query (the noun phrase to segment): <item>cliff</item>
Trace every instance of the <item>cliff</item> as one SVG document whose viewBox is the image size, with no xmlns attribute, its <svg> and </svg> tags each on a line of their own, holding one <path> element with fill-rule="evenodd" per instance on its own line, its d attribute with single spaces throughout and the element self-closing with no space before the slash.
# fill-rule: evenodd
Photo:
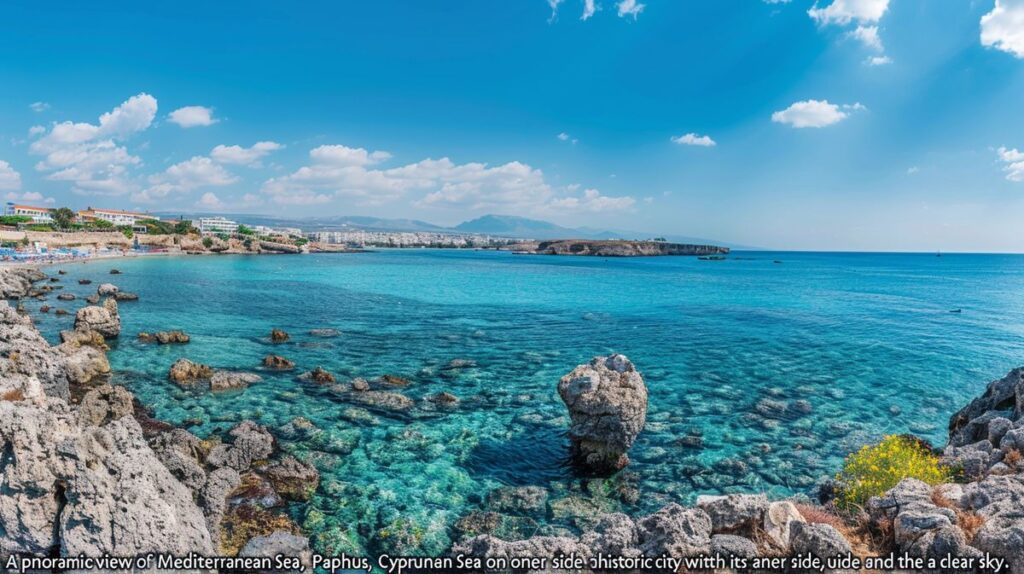
<svg viewBox="0 0 1024 574">
<path fill-rule="evenodd" d="M 517 244 L 510 247 L 511 250 L 550 255 L 574 255 L 608 257 L 665 256 L 673 255 L 680 256 L 696 256 L 726 254 L 730 252 L 728 248 L 711 245 L 696 245 L 649 241 L 611 240 L 587 240 L 567 239 L 536 242 L 529 242 Z"/>
</svg>

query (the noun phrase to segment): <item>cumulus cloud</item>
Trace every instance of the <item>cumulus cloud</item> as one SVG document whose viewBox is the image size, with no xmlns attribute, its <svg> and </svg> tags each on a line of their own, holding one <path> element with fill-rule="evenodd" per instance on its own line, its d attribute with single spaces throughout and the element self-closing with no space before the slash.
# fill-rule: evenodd
<svg viewBox="0 0 1024 574">
<path fill-rule="evenodd" d="M 871 66 L 879 66 L 891 64 L 893 61 L 890 57 L 886 56 L 875 56 L 867 59 L 866 63 Z"/>
<path fill-rule="evenodd" d="M 603 195 L 596 189 L 586 189 L 582 196 L 572 196 L 553 199 L 546 208 L 551 211 L 561 211 L 602 212 L 627 210 L 633 207 L 637 201 L 631 196 L 614 197 Z"/>
<path fill-rule="evenodd" d="M 699 136 L 695 133 L 688 133 L 684 135 L 671 137 L 671 142 L 681 145 L 708 147 L 716 146 L 718 144 L 708 135 Z"/>
<path fill-rule="evenodd" d="M 772 117 L 773 122 L 789 125 L 795 128 L 820 128 L 835 124 L 849 117 L 849 112 L 866 109 L 859 103 L 841 106 L 830 103 L 826 100 L 808 100 L 794 103 L 784 110 L 773 112 Z"/>
<path fill-rule="evenodd" d="M 29 148 L 31 154 L 45 156 L 35 166 L 38 171 L 49 172 L 48 179 L 73 182 L 72 191 L 78 193 L 116 195 L 127 193 L 134 187 L 127 172 L 129 168 L 138 164 L 142 161 L 120 144 L 133 135 L 146 129 L 151 125 L 157 110 L 157 100 L 148 94 L 142 93 L 130 98 L 114 109 L 100 116 L 97 124 L 66 121 L 54 124 L 49 131 L 34 141 Z"/>
<path fill-rule="evenodd" d="M 236 145 L 227 146 L 223 145 L 219 145 L 214 148 L 211 153 L 211 158 L 219 163 L 239 165 L 245 165 L 253 167 L 258 167 L 261 159 L 274 151 L 281 150 L 284 146 L 278 143 L 271 141 L 261 141 L 247 148 Z"/>
<path fill-rule="evenodd" d="M 884 47 L 878 32 L 878 26 L 866 26 L 862 25 L 847 34 L 848 36 L 860 42 L 865 46 L 873 50 L 880 52 L 884 52 Z"/>
<path fill-rule="evenodd" d="M 578 139 L 574 138 L 565 132 L 560 132 L 557 137 L 561 141 L 566 142 L 570 142 L 575 145 L 578 141 Z"/>
<path fill-rule="evenodd" d="M 1004 165 L 1003 170 L 1006 174 L 1006 179 L 1015 182 L 1020 182 L 1024 181 L 1024 153 L 1015 149 L 1009 149 L 1005 147 L 1000 147 L 997 151 L 999 159 Z"/>
<path fill-rule="evenodd" d="M 46 131 L 46 127 L 37 125 L 29 128 L 28 133 L 29 137 L 35 137 L 47 132 Z"/>
<path fill-rule="evenodd" d="M 21 187 L 21 178 L 20 173 L 15 170 L 7 161 L 0 160 L 0 190 L 8 191 L 11 190 L 19 190 Z"/>
<path fill-rule="evenodd" d="M 635 20 L 641 12 L 645 9 L 646 5 L 635 0 L 621 0 L 616 4 L 618 16 L 621 17 L 632 16 Z"/>
<path fill-rule="evenodd" d="M 585 21 L 592 17 L 596 12 L 598 8 L 595 0 L 584 0 L 584 7 L 583 12 L 580 19 Z"/>
<path fill-rule="evenodd" d="M 208 107 L 200 106 L 186 106 L 173 111 L 169 115 L 169 120 L 183 128 L 204 127 L 217 123 L 218 120 L 213 117 L 213 109 Z"/>
<path fill-rule="evenodd" d="M 981 29 L 981 45 L 1007 52 L 1018 58 L 1024 58 L 1024 0 L 996 0 L 993 10 L 983 15 L 980 21 Z"/>
<path fill-rule="evenodd" d="M 149 177 L 150 186 L 138 193 L 132 195 L 133 200 L 143 202 L 150 202 L 177 193 L 185 193 L 201 187 L 212 187 L 225 186 L 237 183 L 239 179 L 209 157 L 196 156 L 184 161 L 180 162 L 169 167 L 163 172 Z"/>
<path fill-rule="evenodd" d="M 7 201 L 20 201 L 38 204 L 55 204 L 55 199 L 51 197 L 46 197 L 42 194 L 37 192 L 25 192 L 20 194 L 15 192 L 7 192 L 4 197 Z"/>
<path fill-rule="evenodd" d="M 212 192 L 205 192 L 196 203 L 197 206 L 212 209 L 221 209 L 226 205 Z"/>
<path fill-rule="evenodd" d="M 495 166 L 474 162 L 458 164 L 448 158 L 428 159 L 396 167 L 384 168 L 377 165 L 391 158 L 389 153 L 339 145 L 324 145 L 310 151 L 310 163 L 287 175 L 266 180 L 260 191 L 274 203 L 296 205 L 325 204 L 340 198 L 352 198 L 362 205 L 386 203 L 412 195 L 413 204 L 422 207 L 474 210 L 495 209 L 523 212 L 537 212 L 554 207 L 597 210 L 606 205 L 624 206 L 624 200 L 584 194 L 573 201 L 554 203 L 574 196 L 563 197 L 575 189 L 556 190 L 546 181 L 542 171 L 522 162 L 514 161 Z"/>
<path fill-rule="evenodd" d="M 809 16 L 821 25 L 827 25 L 831 24 L 844 26 L 854 22 L 861 24 L 878 22 L 888 9 L 889 0 L 834 0 L 830 5 L 820 9 L 817 4 L 808 10 Z"/>
<path fill-rule="evenodd" d="M 50 108 L 50 104 L 42 101 L 38 101 L 30 104 L 29 107 L 32 111 L 39 113 L 46 111 Z"/>
</svg>

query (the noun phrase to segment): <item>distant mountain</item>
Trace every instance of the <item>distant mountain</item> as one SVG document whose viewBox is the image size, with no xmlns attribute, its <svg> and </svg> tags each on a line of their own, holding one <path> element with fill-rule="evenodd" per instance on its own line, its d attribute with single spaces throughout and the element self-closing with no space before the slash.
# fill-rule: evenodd
<svg viewBox="0 0 1024 574">
<path fill-rule="evenodd" d="M 549 222 L 521 217 L 504 215 L 487 215 L 462 223 L 452 228 L 457 231 L 468 233 L 499 235 L 514 237 L 526 237 L 539 239 L 576 237 L 580 230 L 575 230 L 559 226 Z M 594 237 L 577 237 L 589 239 Z"/>
<path fill-rule="evenodd" d="M 307 231 L 318 231 L 355 229 L 373 231 L 427 232 L 446 233 L 482 234 L 518 238 L 543 239 L 651 239 L 653 234 L 619 229 L 610 230 L 586 227 L 568 228 L 546 221 L 508 215 L 488 214 L 459 224 L 453 227 L 446 227 L 415 219 L 391 219 L 366 216 L 333 216 L 302 218 L 279 217 L 267 215 L 217 213 L 221 216 L 251 225 L 263 225 L 273 227 L 297 227 Z M 662 235 L 667 241 L 679 243 L 720 245 L 736 249 L 752 249 L 756 248 L 707 239 L 676 235 Z M 175 218 L 208 216 L 213 214 L 199 213 L 161 212 L 156 215 Z"/>
</svg>

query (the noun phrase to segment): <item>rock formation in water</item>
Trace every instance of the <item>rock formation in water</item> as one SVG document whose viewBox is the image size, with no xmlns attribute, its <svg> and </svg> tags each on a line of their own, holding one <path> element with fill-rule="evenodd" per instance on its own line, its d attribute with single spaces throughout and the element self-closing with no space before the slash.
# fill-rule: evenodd
<svg viewBox="0 0 1024 574">
<path fill-rule="evenodd" d="M 196 384 L 202 380 L 209 379 L 213 374 L 213 369 L 209 366 L 197 363 L 185 358 L 180 358 L 170 368 L 168 374 L 169 379 L 180 386 L 191 386 Z"/>
<path fill-rule="evenodd" d="M 627 453 L 645 424 L 647 407 L 647 389 L 642 377 L 631 362 L 624 355 L 615 354 L 605 357 L 596 357 L 586 364 L 580 365 L 561 379 L 558 385 L 559 395 L 568 408 L 571 419 L 569 434 L 573 449 L 573 457 L 578 464 L 596 473 L 607 473 L 623 468 L 629 461 Z"/>
<path fill-rule="evenodd" d="M 89 306 L 79 309 L 76 314 L 74 327 L 78 331 L 93 331 L 108 339 L 118 337 L 121 329 L 121 324 L 117 302 L 113 299 L 109 298 L 104 301 L 102 306 Z"/>
<path fill-rule="evenodd" d="M 696 245 L 649 241 L 611 240 L 579 240 L 565 239 L 523 243 L 510 246 L 515 251 L 549 255 L 573 255 L 607 257 L 663 256 L 668 255 L 699 256 L 729 254 L 728 248 L 711 245 Z"/>
</svg>

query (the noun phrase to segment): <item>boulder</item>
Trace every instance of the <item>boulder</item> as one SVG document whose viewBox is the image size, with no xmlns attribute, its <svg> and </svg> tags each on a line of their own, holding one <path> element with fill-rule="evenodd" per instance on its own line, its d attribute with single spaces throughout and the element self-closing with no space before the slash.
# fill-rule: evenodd
<svg viewBox="0 0 1024 574">
<path fill-rule="evenodd" d="M 57 296 L 58 301 L 59 300 L 64 301 L 72 301 L 76 299 L 76 295 L 69 293 L 62 293 Z"/>
<path fill-rule="evenodd" d="M 311 371 L 304 373 L 298 377 L 302 380 L 309 381 L 319 384 L 332 384 L 336 382 L 335 378 L 332 374 L 321 367 L 317 367 Z"/>
<path fill-rule="evenodd" d="M 246 388 L 251 384 L 262 381 L 262 377 L 256 374 L 252 373 L 219 370 L 214 372 L 210 378 L 210 387 L 213 392 Z"/>
<path fill-rule="evenodd" d="M 755 527 L 763 524 L 765 514 L 770 506 L 767 498 L 764 494 L 752 495 L 733 494 L 725 496 L 703 496 L 698 498 L 697 506 L 706 512 L 711 519 L 713 531 L 717 533 L 741 531 L 749 532 Z"/>
<path fill-rule="evenodd" d="M 456 405 L 459 401 L 458 397 L 450 393 L 446 392 L 441 392 L 434 395 L 429 396 L 428 399 L 431 402 L 442 405 Z"/>
<path fill-rule="evenodd" d="M 278 494 L 287 500 L 300 501 L 307 501 L 316 490 L 319 484 L 320 475 L 316 468 L 308 464 L 304 463 L 289 455 L 269 465 L 264 472 Z"/>
<path fill-rule="evenodd" d="M 102 297 L 107 296 L 112 296 L 116 294 L 120 289 L 115 285 L 110 283 L 105 283 L 100 285 L 97 289 L 97 295 Z"/>
<path fill-rule="evenodd" d="M 989 476 L 978 482 L 964 485 L 961 500 L 966 508 L 973 511 L 983 518 L 984 522 L 971 543 L 975 548 L 1010 561 L 1012 574 L 1021 574 L 1024 570 L 1024 533 L 1024 514 L 1021 510 L 1024 506 L 1024 474 L 1019 473 L 1005 476 Z"/>
<path fill-rule="evenodd" d="M 764 516 L 762 529 L 770 541 L 774 544 L 776 548 L 784 553 L 789 550 L 791 525 L 795 522 L 806 522 L 794 504 L 788 501 L 771 502 Z"/>
<path fill-rule="evenodd" d="M 312 557 L 308 538 L 279 530 L 268 535 L 252 537 L 239 552 L 240 557 L 263 557 L 274 558 L 279 555 L 291 557 L 298 557 L 309 571 Z"/>
<path fill-rule="evenodd" d="M 989 383 L 984 393 L 951 417 L 949 424 L 949 446 L 960 447 L 990 439 L 989 424 L 999 418 L 1007 418 L 1014 421 L 1019 420 L 1024 410 L 1024 367 L 1013 370 L 1001 379 Z"/>
<path fill-rule="evenodd" d="M 113 294 L 113 298 L 118 301 L 137 301 L 140 297 L 136 294 L 131 292 L 119 291 Z"/>
<path fill-rule="evenodd" d="M 79 279 L 78 282 L 78 284 L 83 285 L 88 285 L 92 283 L 92 280 L 88 279 Z"/>
<path fill-rule="evenodd" d="M 119 419 L 125 416 L 132 415 L 134 411 L 132 394 L 124 388 L 119 386 L 102 385 L 89 391 L 83 396 L 78 409 L 79 421 L 84 426 L 100 426 Z"/>
<path fill-rule="evenodd" d="M 294 368 L 295 363 L 283 357 L 276 355 L 266 355 L 262 362 L 263 366 L 273 369 L 285 370 Z"/>
<path fill-rule="evenodd" d="M 271 330 L 270 338 L 272 342 L 283 342 L 288 341 L 290 337 L 287 332 L 276 328 Z"/>
<path fill-rule="evenodd" d="M 614 354 L 606 357 L 595 357 L 590 363 L 579 366 L 560 380 L 558 387 L 559 394 L 569 411 L 571 422 L 569 433 L 575 461 L 590 471 L 605 473 L 620 469 L 629 463 L 627 452 L 644 426 L 647 407 L 647 390 L 642 377 L 629 360 L 623 355 Z"/>
<path fill-rule="evenodd" d="M 171 473 L 198 497 L 207 480 L 207 476 L 203 466 L 203 447 L 200 439 L 186 430 L 175 428 L 155 435 L 150 441 L 150 445 L 157 457 Z"/>
<path fill-rule="evenodd" d="M 391 411 L 407 411 L 415 406 L 415 402 L 411 399 L 397 392 L 379 391 L 363 391 L 353 393 L 350 395 L 353 400 L 365 406 Z"/>
<path fill-rule="evenodd" d="M 603 554 L 607 556 L 615 556 L 636 557 L 641 555 L 640 545 L 640 530 L 632 519 L 624 514 L 616 513 L 602 515 L 592 529 L 584 533 L 580 538 L 580 544 L 591 550 L 591 554 Z"/>
<path fill-rule="evenodd" d="M 93 331 L 108 339 L 118 337 L 121 327 L 121 322 L 116 301 L 108 298 L 104 302 L 102 306 L 88 306 L 77 310 L 74 326 L 75 330 L 84 331 Z"/>
<path fill-rule="evenodd" d="M 37 270 L 28 268 L 20 268 L 0 267 L 0 299 L 16 299 L 26 297 L 32 288 L 33 283 L 37 282 L 45 278 L 43 274 Z"/>
<path fill-rule="evenodd" d="M 719 555 L 726 558 L 734 556 L 749 559 L 757 557 L 758 553 L 757 545 L 752 541 L 746 538 L 740 536 L 724 534 L 716 534 L 711 537 L 711 554 Z"/>
<path fill-rule="evenodd" d="M 824 560 L 825 559 L 841 555 L 845 555 L 852 552 L 852 547 L 842 534 L 831 525 L 819 523 L 792 522 L 791 527 L 791 535 L 790 544 L 792 554 L 812 554 Z"/>
<path fill-rule="evenodd" d="M 685 508 L 675 503 L 671 503 L 657 512 L 636 522 L 640 532 L 640 548 L 644 555 L 657 556 L 667 554 L 676 558 L 708 554 L 710 550 L 710 538 L 712 534 L 712 523 L 710 517 L 700 508 Z"/>
<path fill-rule="evenodd" d="M 370 388 L 369 383 L 365 379 L 360 377 L 355 377 L 351 382 L 351 386 L 353 391 L 360 392 L 368 391 Z"/>
<path fill-rule="evenodd" d="M 185 358 L 179 358 L 171 367 L 168 374 L 169 379 L 180 386 L 192 386 L 196 384 L 201 380 L 211 378 L 213 371 L 209 366 L 193 362 Z"/>
</svg>

